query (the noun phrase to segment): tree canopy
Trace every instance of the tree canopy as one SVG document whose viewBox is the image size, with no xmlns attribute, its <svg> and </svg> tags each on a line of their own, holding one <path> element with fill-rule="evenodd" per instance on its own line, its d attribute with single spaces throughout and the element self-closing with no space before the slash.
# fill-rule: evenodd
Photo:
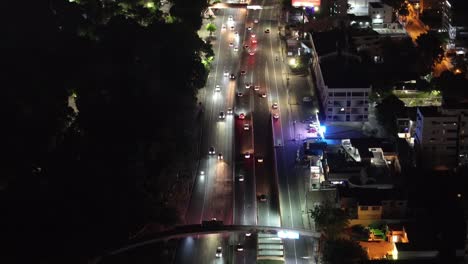
<svg viewBox="0 0 468 264">
<path fill-rule="evenodd" d="M 339 208 L 334 207 L 331 203 L 326 203 L 315 207 L 310 213 L 315 222 L 316 226 L 323 232 L 328 239 L 334 239 L 340 237 L 340 236 L 348 225 L 349 223 L 349 217 L 346 212 Z"/>
<path fill-rule="evenodd" d="M 210 44 L 202 41 L 196 33 L 196 26 L 187 27 L 186 21 L 201 25 L 201 14 L 198 9 L 185 9 L 180 15 L 181 20 L 167 25 L 156 5 L 131 0 L 115 2 L 95 0 L 54 0 L 50 1 L 30 1 L 27 9 L 18 1 L 7 1 L 4 18 L 15 23 L 6 23 L 1 30 L 5 38 L 1 45 L 2 60 L 9 66 L 4 75 L 4 133 L 1 150 L 6 158 L 0 183 L 4 194 L 2 201 L 6 214 L 3 236 L 10 241 L 8 249 L 28 250 L 29 254 L 20 257 L 27 258 L 50 256 L 62 251 L 65 257 L 77 254 L 93 254 L 122 241 L 148 221 L 159 221 L 163 224 L 174 223 L 176 216 L 158 218 L 153 212 L 155 207 L 163 209 L 160 192 L 161 173 L 176 162 L 187 163 L 192 151 L 197 101 L 196 92 L 206 84 L 207 72 L 201 59 L 214 55 Z M 31 249 L 25 249 L 23 243 L 15 238 L 30 237 Z M 206 5 L 205 1 L 192 1 L 194 6 L 201 8 Z M 69 104 L 69 100 L 76 100 L 77 113 Z M 41 241 L 48 236 L 47 244 Z"/>
<path fill-rule="evenodd" d="M 390 135 L 396 135 L 397 131 L 396 117 L 404 115 L 405 111 L 405 105 L 398 97 L 393 94 L 390 94 L 381 101 L 376 107 L 376 112 L 377 118 L 379 123 L 385 127 L 387 131 Z"/>
<path fill-rule="evenodd" d="M 356 242 L 351 240 L 343 239 L 339 239 L 337 240 L 330 240 L 326 242 L 324 247 L 323 254 L 323 259 L 325 263 L 330 264 L 358 264 L 367 262 L 367 254 L 361 246 Z"/>
</svg>

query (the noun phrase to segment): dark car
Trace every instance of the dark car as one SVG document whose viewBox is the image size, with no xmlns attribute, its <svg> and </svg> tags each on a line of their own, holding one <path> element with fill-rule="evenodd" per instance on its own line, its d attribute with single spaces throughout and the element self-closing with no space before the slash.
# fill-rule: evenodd
<svg viewBox="0 0 468 264">
<path fill-rule="evenodd" d="M 236 80 L 236 76 L 235 75 L 231 73 L 230 75 L 230 79 L 234 80 L 235 78 Z"/>
</svg>

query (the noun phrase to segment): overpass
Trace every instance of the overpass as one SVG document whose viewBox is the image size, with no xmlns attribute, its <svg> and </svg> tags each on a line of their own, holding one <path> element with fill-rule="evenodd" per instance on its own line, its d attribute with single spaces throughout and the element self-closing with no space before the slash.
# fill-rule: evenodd
<svg viewBox="0 0 468 264">
<path fill-rule="evenodd" d="M 254 233 L 258 233 L 277 234 L 279 231 L 296 233 L 300 236 L 316 238 L 320 238 L 320 233 L 309 230 L 301 229 L 284 228 L 280 227 L 268 226 L 242 225 L 225 225 L 214 222 L 212 223 L 207 223 L 195 225 L 190 225 L 178 226 L 172 229 L 160 232 L 134 241 L 130 241 L 129 244 L 123 246 L 117 249 L 114 249 L 106 253 L 103 257 L 115 255 L 155 243 L 172 239 L 181 238 L 190 236 L 211 234 L 228 233 L 245 233 L 249 232 Z"/>
</svg>

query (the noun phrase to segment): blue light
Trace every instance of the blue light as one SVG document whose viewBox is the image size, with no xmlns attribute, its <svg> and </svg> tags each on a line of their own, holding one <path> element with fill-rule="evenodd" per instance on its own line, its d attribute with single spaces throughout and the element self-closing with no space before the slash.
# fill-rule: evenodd
<svg viewBox="0 0 468 264">
<path fill-rule="evenodd" d="M 320 126 L 319 130 L 321 134 L 325 134 L 326 132 L 326 126 Z"/>
</svg>

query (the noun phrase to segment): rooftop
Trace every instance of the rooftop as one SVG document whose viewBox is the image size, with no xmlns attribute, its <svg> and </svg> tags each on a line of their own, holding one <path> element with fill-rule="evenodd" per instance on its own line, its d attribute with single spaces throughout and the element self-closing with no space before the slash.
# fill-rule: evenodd
<svg viewBox="0 0 468 264">
<path fill-rule="evenodd" d="M 366 205 L 370 206 L 375 205 L 381 205 L 381 201 L 396 200 L 406 200 L 405 194 L 394 189 L 385 189 L 363 188 L 352 188 L 340 187 L 338 189 L 340 197 L 355 198 L 359 205 Z"/>
<path fill-rule="evenodd" d="M 320 65 L 325 84 L 330 88 L 334 89 L 339 88 L 343 88 L 347 89 L 352 88 L 370 88 L 370 83 L 366 76 L 366 72 L 362 66 L 359 60 L 353 56 L 336 54 L 338 55 L 322 58 L 320 60 Z"/>
<path fill-rule="evenodd" d="M 377 2 L 370 2 L 369 5 L 370 7 L 375 8 L 382 8 L 384 7 L 381 3 Z"/>
</svg>

